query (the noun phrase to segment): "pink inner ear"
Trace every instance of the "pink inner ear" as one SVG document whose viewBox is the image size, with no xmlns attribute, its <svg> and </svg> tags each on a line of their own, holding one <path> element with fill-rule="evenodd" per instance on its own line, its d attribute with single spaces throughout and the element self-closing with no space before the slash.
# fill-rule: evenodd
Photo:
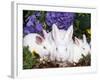
<svg viewBox="0 0 100 80">
<path fill-rule="evenodd" d="M 36 36 L 36 42 L 37 44 L 41 44 L 43 42 L 43 38 L 39 36 Z"/>
</svg>

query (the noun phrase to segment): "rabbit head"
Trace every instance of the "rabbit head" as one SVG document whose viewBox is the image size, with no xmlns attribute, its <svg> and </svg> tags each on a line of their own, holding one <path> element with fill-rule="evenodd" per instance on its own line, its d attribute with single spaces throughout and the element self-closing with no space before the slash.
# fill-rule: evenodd
<svg viewBox="0 0 100 80">
<path fill-rule="evenodd" d="M 77 38 L 76 36 L 75 39 L 75 43 L 80 50 L 81 53 L 79 54 L 82 54 L 86 56 L 89 52 L 90 54 L 90 46 L 87 41 L 85 34 L 83 34 L 83 39 L 82 40 Z"/>
<path fill-rule="evenodd" d="M 40 55 L 40 57 L 41 57 L 49 55 L 49 48 L 50 50 L 49 46 L 50 48 L 48 41 L 38 34 L 36 33 L 31 33 L 27 35 L 24 37 L 24 44 L 22 45 L 27 46 L 29 46 L 29 50 L 33 53 L 34 51 Z"/>
<path fill-rule="evenodd" d="M 54 40 L 56 48 L 56 55 L 58 60 L 63 60 L 63 61 L 67 59 L 69 57 L 69 53 L 68 55 L 67 52 L 69 45 L 70 44 L 72 40 L 73 30 L 73 26 L 71 25 L 68 29 L 67 31 L 63 30 L 59 30 L 57 26 L 54 24 L 53 23 L 52 29 L 53 27 L 52 32 L 53 40 Z"/>
</svg>

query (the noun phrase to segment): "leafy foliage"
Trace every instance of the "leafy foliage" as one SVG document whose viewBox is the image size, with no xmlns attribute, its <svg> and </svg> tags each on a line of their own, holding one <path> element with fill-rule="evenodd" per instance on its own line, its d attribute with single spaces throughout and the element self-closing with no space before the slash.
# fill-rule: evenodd
<svg viewBox="0 0 100 80">
<path fill-rule="evenodd" d="M 74 23 L 74 36 L 78 36 L 76 37 L 82 38 L 82 34 L 85 34 L 87 38 L 88 42 L 90 42 L 91 38 L 91 29 L 90 31 L 91 27 L 91 14 L 87 13 L 76 13 L 76 15 Z"/>
<path fill-rule="evenodd" d="M 38 62 L 39 55 L 36 53 L 35 52 L 31 53 L 28 48 L 29 47 L 24 47 L 23 50 L 23 68 L 26 69 L 32 69 L 34 65 L 36 65 Z"/>
</svg>

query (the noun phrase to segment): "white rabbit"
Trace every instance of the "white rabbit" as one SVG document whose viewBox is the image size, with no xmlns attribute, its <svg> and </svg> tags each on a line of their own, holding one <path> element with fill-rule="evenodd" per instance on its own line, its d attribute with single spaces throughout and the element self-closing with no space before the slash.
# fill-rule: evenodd
<svg viewBox="0 0 100 80">
<path fill-rule="evenodd" d="M 56 52 L 56 48 L 55 43 L 53 39 L 52 31 L 48 33 L 44 30 L 43 29 L 44 35 L 44 36 L 49 43 L 50 45 L 50 52 L 49 59 L 52 61 L 56 60 L 55 59 L 55 54 L 54 53 Z"/>
<path fill-rule="evenodd" d="M 38 34 L 36 33 L 31 33 L 29 34 L 24 37 L 24 39 L 23 43 L 24 41 L 23 46 L 29 46 L 29 49 L 32 53 L 34 51 L 39 54 L 41 58 L 42 58 L 49 55 L 50 54 L 50 50 L 51 46 L 48 41 L 48 40 L 44 35 L 44 38 Z M 43 30 L 43 32 L 44 32 L 44 31 Z"/>
<path fill-rule="evenodd" d="M 78 60 L 82 57 L 82 53 L 85 57 L 89 52 L 90 54 L 90 46 L 87 41 L 86 38 L 85 34 L 83 34 L 83 40 L 79 39 L 76 37 L 75 38 L 75 43 L 73 44 L 73 48 L 72 49 L 74 50 L 70 50 L 73 52 L 71 53 L 74 53 L 73 61 L 76 62 L 80 61 Z"/>
<path fill-rule="evenodd" d="M 71 53 L 67 51 L 71 51 L 68 49 L 70 48 L 70 44 L 73 43 L 72 37 L 73 33 L 73 25 L 70 26 L 67 31 L 63 30 L 59 30 L 57 26 L 54 24 L 53 23 L 52 29 L 53 27 L 52 32 L 52 34 L 54 41 L 56 49 L 56 51 L 52 54 L 55 60 L 56 59 L 58 61 L 67 61 L 70 57 L 72 55 L 68 54 Z"/>
</svg>

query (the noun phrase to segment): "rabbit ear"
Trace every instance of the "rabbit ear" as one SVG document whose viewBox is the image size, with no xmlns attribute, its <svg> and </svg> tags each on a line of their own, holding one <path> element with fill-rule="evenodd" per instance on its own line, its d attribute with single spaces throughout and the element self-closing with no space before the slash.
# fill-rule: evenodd
<svg viewBox="0 0 100 80">
<path fill-rule="evenodd" d="M 86 36 L 87 35 L 83 34 L 83 42 L 86 43 L 87 43 Z"/>
<path fill-rule="evenodd" d="M 52 35 L 54 40 L 58 39 L 59 37 L 59 30 L 57 26 L 55 25 L 57 24 L 53 24 L 52 27 Z"/>
<path fill-rule="evenodd" d="M 80 41 L 76 36 L 75 38 L 75 44 L 78 46 L 80 46 Z"/>
<path fill-rule="evenodd" d="M 69 38 L 73 39 L 72 38 L 73 34 L 73 25 L 71 25 L 68 30 L 67 34 L 69 34 Z"/>
<path fill-rule="evenodd" d="M 44 40 L 41 36 L 36 36 L 36 43 L 40 45 L 40 43 L 41 45 Z"/>
<path fill-rule="evenodd" d="M 43 32 L 44 38 L 46 38 L 48 34 L 44 29 Z"/>
<path fill-rule="evenodd" d="M 71 41 L 73 34 L 73 25 L 71 25 L 68 29 L 65 35 L 65 40 L 68 39 L 70 39 Z"/>
</svg>

